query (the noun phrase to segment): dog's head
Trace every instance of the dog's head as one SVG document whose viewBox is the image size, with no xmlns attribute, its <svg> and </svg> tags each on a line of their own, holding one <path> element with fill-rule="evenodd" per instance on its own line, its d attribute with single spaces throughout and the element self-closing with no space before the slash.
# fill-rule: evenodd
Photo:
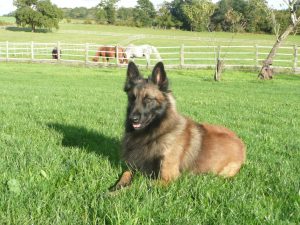
<svg viewBox="0 0 300 225">
<path fill-rule="evenodd" d="M 128 98 L 128 103 L 126 125 L 126 131 L 139 131 L 144 130 L 149 127 L 159 123 L 159 122 L 164 116 L 166 112 L 169 102 L 167 97 L 168 89 L 168 81 L 164 67 L 162 62 L 157 63 L 154 68 L 151 75 L 148 79 L 144 79 L 141 75 L 136 65 L 132 62 L 128 63 L 127 75 L 124 90 L 127 94 Z"/>
</svg>

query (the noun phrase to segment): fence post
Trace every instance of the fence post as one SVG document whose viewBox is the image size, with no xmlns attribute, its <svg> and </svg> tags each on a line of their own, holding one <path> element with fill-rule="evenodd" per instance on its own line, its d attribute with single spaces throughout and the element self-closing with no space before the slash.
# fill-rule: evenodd
<svg viewBox="0 0 300 225">
<path fill-rule="evenodd" d="M 9 61 L 9 43 L 10 42 L 6 41 L 6 61 Z"/>
<path fill-rule="evenodd" d="M 115 46 L 116 50 L 115 48 L 116 56 L 116 64 L 117 68 L 119 64 L 119 53 L 118 55 L 119 51 L 118 53 L 119 48 L 118 50 L 118 45 Z"/>
<path fill-rule="evenodd" d="M 88 64 L 89 54 L 89 45 L 90 44 L 86 43 L 85 48 L 85 64 Z"/>
<path fill-rule="evenodd" d="M 59 40 L 57 43 L 57 60 L 60 61 L 61 57 L 60 53 L 61 51 L 61 47 L 60 46 L 61 44 Z"/>
<path fill-rule="evenodd" d="M 259 45 L 255 44 L 255 66 L 257 70 L 259 66 L 258 63 L 258 58 L 259 54 L 258 50 L 258 46 Z"/>
<path fill-rule="evenodd" d="M 180 48 L 180 67 L 183 68 L 184 64 L 184 44 L 182 44 Z"/>
<path fill-rule="evenodd" d="M 216 63 L 220 60 L 221 50 L 221 46 L 217 46 L 216 59 Z"/>
<path fill-rule="evenodd" d="M 34 43 L 32 40 L 31 45 L 31 59 L 33 62 L 34 58 Z"/>
<path fill-rule="evenodd" d="M 296 45 L 294 45 L 294 65 L 293 66 L 294 72 L 296 72 L 298 64 L 298 46 Z"/>
</svg>

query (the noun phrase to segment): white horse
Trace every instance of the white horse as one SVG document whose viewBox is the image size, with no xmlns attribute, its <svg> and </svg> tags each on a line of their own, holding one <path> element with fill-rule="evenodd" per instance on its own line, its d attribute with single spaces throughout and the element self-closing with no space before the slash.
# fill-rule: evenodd
<svg viewBox="0 0 300 225">
<path fill-rule="evenodd" d="M 141 58 L 145 57 L 147 62 L 147 66 L 151 65 L 150 64 L 150 60 L 151 54 L 154 54 L 157 60 L 160 61 L 162 60 L 160 55 L 156 47 L 149 45 L 138 45 L 138 46 L 130 44 L 125 50 L 125 56 L 127 60 L 127 63 L 130 58 L 132 59 L 137 58 Z"/>
</svg>

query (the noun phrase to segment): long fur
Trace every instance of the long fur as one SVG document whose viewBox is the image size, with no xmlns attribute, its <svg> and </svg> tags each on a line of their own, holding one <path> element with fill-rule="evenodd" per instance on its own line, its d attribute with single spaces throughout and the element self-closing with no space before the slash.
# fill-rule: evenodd
<svg viewBox="0 0 300 225">
<path fill-rule="evenodd" d="M 127 114 L 126 119 L 122 150 L 122 157 L 129 167 L 129 171 L 125 172 L 114 188 L 117 189 L 130 184 L 134 171 L 138 170 L 147 175 L 153 177 L 158 178 L 167 183 L 179 177 L 182 172 L 187 171 L 195 174 L 204 173 L 212 173 L 228 177 L 234 176 L 240 169 L 245 160 L 246 155 L 245 146 L 234 132 L 224 127 L 206 124 L 200 124 L 189 119 L 183 116 L 177 112 L 175 100 L 168 86 L 168 79 L 162 62 L 156 64 L 150 77 L 146 79 L 141 76 L 138 69 L 134 63 L 130 62 L 128 66 L 127 75 L 124 90 L 127 94 L 128 98 Z"/>
</svg>

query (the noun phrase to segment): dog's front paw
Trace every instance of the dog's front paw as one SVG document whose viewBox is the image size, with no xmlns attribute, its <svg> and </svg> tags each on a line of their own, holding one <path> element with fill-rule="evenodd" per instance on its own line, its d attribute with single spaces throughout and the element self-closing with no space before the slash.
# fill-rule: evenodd
<svg viewBox="0 0 300 225">
<path fill-rule="evenodd" d="M 125 171 L 121 176 L 117 183 L 111 187 L 109 189 L 110 193 L 111 192 L 117 191 L 128 186 L 130 186 L 131 182 L 132 182 L 133 174 L 131 171 Z"/>
</svg>

